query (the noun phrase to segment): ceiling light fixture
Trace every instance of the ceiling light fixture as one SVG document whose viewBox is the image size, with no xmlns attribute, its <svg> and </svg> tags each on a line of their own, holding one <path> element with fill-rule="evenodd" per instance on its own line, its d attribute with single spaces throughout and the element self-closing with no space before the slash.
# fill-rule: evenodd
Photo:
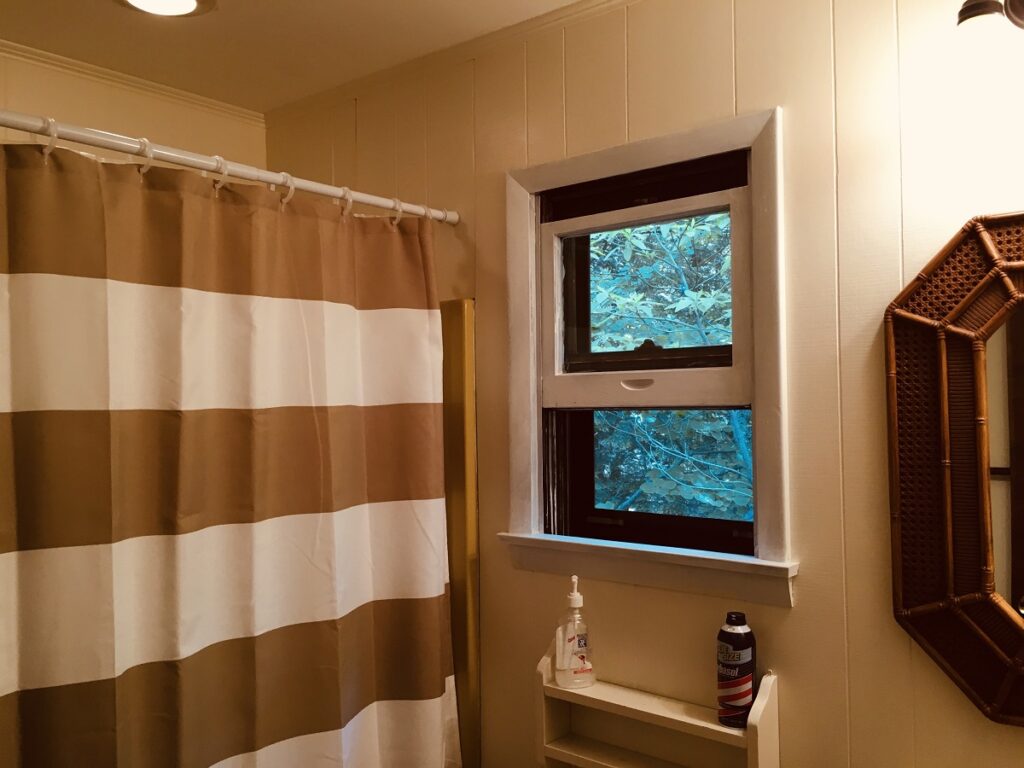
<svg viewBox="0 0 1024 768">
<path fill-rule="evenodd" d="M 965 0 L 958 14 L 958 25 L 972 19 L 993 14 L 1003 15 L 1018 27 L 1024 28 L 1024 0 Z"/>
<path fill-rule="evenodd" d="M 215 6 L 216 0 L 118 0 L 121 4 L 149 14 L 170 17 L 193 16 L 208 12 Z"/>
</svg>

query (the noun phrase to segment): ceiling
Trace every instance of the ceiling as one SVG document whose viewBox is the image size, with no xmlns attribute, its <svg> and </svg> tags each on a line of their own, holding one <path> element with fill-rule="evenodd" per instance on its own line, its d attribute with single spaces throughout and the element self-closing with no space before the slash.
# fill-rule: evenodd
<svg viewBox="0 0 1024 768">
<path fill-rule="evenodd" d="M 262 112 L 397 64 L 571 4 L 575 0 L 219 0 L 215 11 L 198 17 L 170 18 L 150 16 L 120 5 L 116 0 L 0 0 L 0 38 Z"/>
</svg>

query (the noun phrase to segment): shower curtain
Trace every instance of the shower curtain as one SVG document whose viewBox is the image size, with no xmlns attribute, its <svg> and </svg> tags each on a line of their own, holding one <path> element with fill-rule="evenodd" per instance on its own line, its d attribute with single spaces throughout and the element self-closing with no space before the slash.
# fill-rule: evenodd
<svg viewBox="0 0 1024 768">
<path fill-rule="evenodd" d="M 99 163 L 70 151 L 7 145 L 0 153 L 0 627 L 0 768 L 401 767 L 455 766 L 459 763 L 452 672 L 441 438 L 441 341 L 427 222 L 349 217 L 329 201 L 297 198 L 283 205 L 280 192 L 254 186 L 223 186 L 192 172 Z"/>
</svg>

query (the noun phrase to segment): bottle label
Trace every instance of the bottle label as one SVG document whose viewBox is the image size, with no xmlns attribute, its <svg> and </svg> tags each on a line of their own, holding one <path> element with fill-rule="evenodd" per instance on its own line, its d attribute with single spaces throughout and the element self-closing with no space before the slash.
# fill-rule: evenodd
<svg viewBox="0 0 1024 768">
<path fill-rule="evenodd" d="M 722 665 L 740 665 L 749 663 L 753 657 L 753 652 L 751 648 L 741 649 L 734 649 L 730 645 L 723 643 L 718 643 L 718 657 L 720 672 L 722 669 Z"/>
<path fill-rule="evenodd" d="M 561 667 L 571 670 L 574 675 L 579 674 L 585 674 L 591 672 L 593 668 L 589 658 L 589 642 L 587 633 L 578 633 L 567 638 L 566 643 L 568 650 L 568 664 Z"/>
<path fill-rule="evenodd" d="M 748 712 L 753 703 L 755 658 L 752 633 L 730 633 L 722 632 L 717 643 L 717 666 L 719 718 L 724 724 L 741 727 L 745 725 Z"/>
</svg>

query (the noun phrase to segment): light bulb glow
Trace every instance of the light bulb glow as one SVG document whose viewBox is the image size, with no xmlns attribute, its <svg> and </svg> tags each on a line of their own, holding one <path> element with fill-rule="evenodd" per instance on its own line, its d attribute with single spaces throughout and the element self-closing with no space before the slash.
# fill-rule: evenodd
<svg viewBox="0 0 1024 768">
<path fill-rule="evenodd" d="M 165 16 L 180 16 L 192 13 L 197 9 L 198 4 L 197 0 L 126 0 L 130 5 L 144 12 L 156 15 Z"/>
</svg>

